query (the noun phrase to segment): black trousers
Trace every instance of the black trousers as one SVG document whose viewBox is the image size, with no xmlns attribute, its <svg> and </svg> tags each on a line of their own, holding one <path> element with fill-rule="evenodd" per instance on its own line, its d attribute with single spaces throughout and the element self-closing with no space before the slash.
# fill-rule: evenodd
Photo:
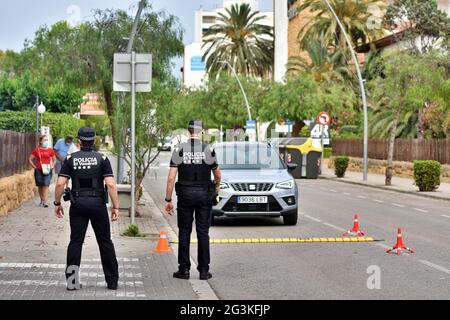
<svg viewBox="0 0 450 320">
<path fill-rule="evenodd" d="M 88 225 L 90 221 L 95 234 L 100 251 L 101 260 L 106 282 L 111 283 L 117 282 L 119 278 L 118 269 L 118 264 L 114 246 L 111 238 L 110 225 L 108 211 L 104 203 L 102 198 L 84 197 L 76 198 L 76 204 L 72 204 L 70 208 L 70 218 L 71 236 L 67 254 L 67 268 L 77 266 L 79 269 L 81 261 L 82 249 Z M 69 278 L 73 273 L 69 274 L 66 268 L 66 278 Z"/>
<path fill-rule="evenodd" d="M 184 188 L 178 195 L 177 209 L 178 215 L 177 215 L 179 231 L 179 244 L 178 261 L 180 270 L 189 270 L 191 266 L 190 259 L 190 245 L 194 216 L 195 212 L 196 229 L 198 240 L 198 271 L 203 272 L 209 271 L 210 257 L 210 246 L 209 229 L 211 225 L 212 207 L 212 200 L 211 193 L 207 191 L 197 190 L 191 190 Z"/>
</svg>

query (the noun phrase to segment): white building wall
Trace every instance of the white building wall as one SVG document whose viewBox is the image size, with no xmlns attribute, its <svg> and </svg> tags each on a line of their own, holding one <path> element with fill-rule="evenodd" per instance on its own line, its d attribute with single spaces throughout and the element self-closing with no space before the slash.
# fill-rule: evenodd
<svg viewBox="0 0 450 320">
<path fill-rule="evenodd" d="M 192 88 L 199 87 L 203 86 L 206 81 L 207 77 L 206 72 L 205 63 L 200 61 L 201 60 L 206 49 L 202 49 L 203 42 L 195 42 L 185 46 L 184 63 L 184 87 L 188 88 Z"/>
<path fill-rule="evenodd" d="M 288 17 L 288 7 L 287 0 L 275 0 L 274 3 L 274 19 L 275 27 L 274 31 L 275 37 L 275 50 L 274 73 L 274 81 L 282 82 L 286 73 L 287 69 L 288 57 L 288 26 L 289 22 Z"/>
</svg>

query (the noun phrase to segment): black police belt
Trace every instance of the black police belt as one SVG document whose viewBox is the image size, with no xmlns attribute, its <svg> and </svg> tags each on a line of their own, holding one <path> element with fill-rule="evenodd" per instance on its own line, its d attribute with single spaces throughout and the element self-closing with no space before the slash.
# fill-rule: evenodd
<svg viewBox="0 0 450 320">
<path fill-rule="evenodd" d="M 215 189 L 215 184 L 211 182 L 205 182 L 204 184 L 194 183 L 178 182 L 175 187 L 177 192 L 201 191 L 209 192 L 213 192 Z"/>
<path fill-rule="evenodd" d="M 72 190 L 71 192 L 74 198 L 83 197 L 94 197 L 94 198 L 98 197 L 102 197 L 105 195 L 105 191 L 103 190 L 82 190 L 78 191 Z"/>
</svg>

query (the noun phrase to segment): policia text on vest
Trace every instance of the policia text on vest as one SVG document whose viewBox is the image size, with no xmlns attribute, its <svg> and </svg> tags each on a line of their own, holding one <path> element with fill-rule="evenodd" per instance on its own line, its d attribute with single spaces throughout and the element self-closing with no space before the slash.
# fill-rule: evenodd
<svg viewBox="0 0 450 320">
<path fill-rule="evenodd" d="M 110 162 L 106 156 L 94 151 L 93 146 L 95 139 L 95 131 L 90 128 L 83 128 L 79 130 L 78 139 L 81 145 L 81 151 L 74 153 L 66 158 L 59 174 L 55 192 L 55 214 L 60 219 L 64 217 L 64 211 L 61 205 L 61 197 L 65 191 L 65 198 L 71 200 L 70 215 L 71 238 L 67 253 L 67 260 L 66 277 L 68 281 L 67 290 L 76 290 L 81 289 L 79 282 L 79 270 L 81 259 L 81 254 L 86 232 L 89 222 L 91 222 L 100 250 L 102 264 L 108 289 L 117 290 L 119 275 L 115 249 L 111 239 L 109 218 L 106 203 L 109 195 L 113 204 L 112 213 L 112 221 L 117 221 L 119 204 L 116 186 Z M 69 179 L 72 179 L 72 191 L 63 189 Z"/>
</svg>

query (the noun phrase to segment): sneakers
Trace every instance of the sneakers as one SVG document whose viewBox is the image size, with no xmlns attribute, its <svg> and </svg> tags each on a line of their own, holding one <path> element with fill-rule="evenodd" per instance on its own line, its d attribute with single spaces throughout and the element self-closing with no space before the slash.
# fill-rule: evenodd
<svg viewBox="0 0 450 320">
<path fill-rule="evenodd" d="M 38 206 L 40 207 L 47 208 L 49 207 L 48 203 L 41 200 L 41 201 Z"/>
<path fill-rule="evenodd" d="M 180 270 L 176 272 L 173 275 L 173 277 L 179 279 L 188 280 L 190 278 L 190 274 L 189 270 Z"/>
</svg>

